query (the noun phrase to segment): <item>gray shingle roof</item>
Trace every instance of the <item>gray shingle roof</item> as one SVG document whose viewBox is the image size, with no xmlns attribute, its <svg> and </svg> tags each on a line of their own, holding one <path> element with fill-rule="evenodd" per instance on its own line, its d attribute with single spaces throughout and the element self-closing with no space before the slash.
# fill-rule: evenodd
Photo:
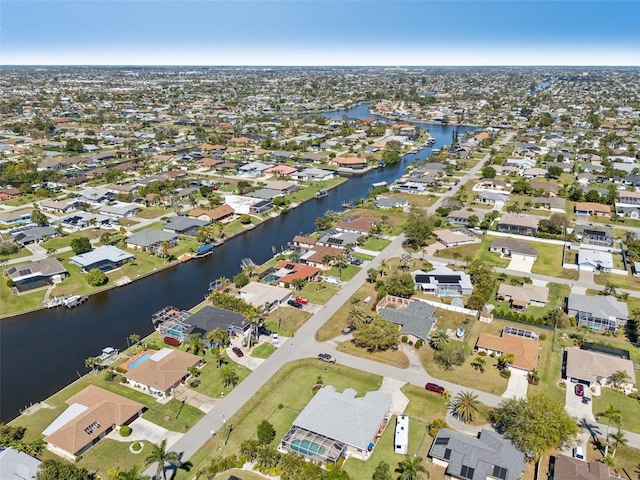
<svg viewBox="0 0 640 480">
<path fill-rule="evenodd" d="M 458 433 L 448 429 L 441 428 L 432 445 L 429 456 L 448 462 L 446 474 L 459 478 L 466 478 L 470 480 L 484 480 L 489 476 L 506 480 L 516 480 L 521 477 L 525 467 L 524 462 L 524 454 L 515 447 L 511 442 L 500 435 L 489 430 L 483 429 L 477 438 Z"/>
<path fill-rule="evenodd" d="M 607 318 L 614 317 L 620 319 L 629 319 L 627 304 L 618 300 L 611 296 L 603 296 L 601 295 L 592 297 L 575 293 L 570 293 L 568 299 L 568 310 L 573 310 L 587 312 L 591 313 L 594 317 L 601 318 Z"/>
<path fill-rule="evenodd" d="M 414 335 L 419 338 L 426 341 L 433 326 L 435 321 L 433 314 L 436 308 L 424 302 L 416 301 L 409 304 L 406 310 L 400 310 L 388 307 L 383 308 L 379 313 L 382 318 L 393 323 L 401 325 L 401 333 Z"/>
<path fill-rule="evenodd" d="M 126 240 L 127 244 L 136 245 L 144 247 L 148 247 L 166 241 L 171 241 L 177 238 L 177 234 L 153 229 L 145 229 L 133 235 Z"/>
<path fill-rule="evenodd" d="M 378 429 L 391 406 L 392 399 L 390 395 L 381 391 L 368 392 L 364 397 L 356 398 L 356 391 L 349 388 L 339 394 L 333 386 L 324 386 L 313 398 L 292 424 L 294 425 L 324 436 L 364 450 L 374 439 Z"/>
</svg>

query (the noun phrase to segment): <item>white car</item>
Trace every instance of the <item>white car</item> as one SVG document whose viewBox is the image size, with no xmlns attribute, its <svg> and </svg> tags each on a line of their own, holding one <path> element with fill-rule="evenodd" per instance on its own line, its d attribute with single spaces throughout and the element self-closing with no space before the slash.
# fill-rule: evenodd
<svg viewBox="0 0 640 480">
<path fill-rule="evenodd" d="M 279 342 L 279 337 L 278 333 L 273 333 L 272 336 L 272 343 L 274 344 L 278 344 Z"/>
</svg>

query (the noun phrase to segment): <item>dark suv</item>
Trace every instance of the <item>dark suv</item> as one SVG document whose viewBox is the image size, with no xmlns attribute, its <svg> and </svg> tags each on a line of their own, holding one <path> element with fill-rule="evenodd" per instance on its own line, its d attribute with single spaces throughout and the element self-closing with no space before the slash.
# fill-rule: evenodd
<svg viewBox="0 0 640 480">
<path fill-rule="evenodd" d="M 428 383 L 424 386 L 426 390 L 440 394 L 443 394 L 445 390 L 444 387 L 438 385 L 434 383 Z"/>
<path fill-rule="evenodd" d="M 352 332 L 356 330 L 356 326 L 354 325 L 349 325 L 343 329 L 342 332 L 343 335 L 347 335 L 352 333 Z"/>
<path fill-rule="evenodd" d="M 289 303 L 287 304 L 296 308 L 301 309 L 303 308 L 303 305 L 301 303 L 294 300 L 290 300 L 286 303 Z"/>
</svg>

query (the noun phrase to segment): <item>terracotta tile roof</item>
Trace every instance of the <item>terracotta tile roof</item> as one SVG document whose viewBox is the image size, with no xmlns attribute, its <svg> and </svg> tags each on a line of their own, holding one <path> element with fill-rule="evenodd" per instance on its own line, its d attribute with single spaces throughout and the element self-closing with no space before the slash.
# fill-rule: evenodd
<svg viewBox="0 0 640 480">
<path fill-rule="evenodd" d="M 279 278 L 279 282 L 284 283 L 292 283 L 296 279 L 301 279 L 308 280 L 313 278 L 320 272 L 320 268 L 313 267 L 299 263 L 295 263 L 285 260 L 275 265 L 276 270 L 285 269 L 291 270 L 291 272 Z"/>
<path fill-rule="evenodd" d="M 125 375 L 128 379 L 164 392 L 169 389 L 187 375 L 189 367 L 195 366 L 201 361 L 201 357 L 179 350 L 171 350 L 163 356 L 161 355 L 157 361 L 152 357 L 128 371 Z M 164 349 L 153 355 L 155 356 L 162 353 Z"/>
<path fill-rule="evenodd" d="M 70 405 L 86 406 L 85 410 L 51 433 L 43 438 L 48 442 L 70 453 L 75 454 L 91 443 L 110 428 L 124 424 L 144 408 L 144 405 L 98 387 L 91 385 L 68 399 L 66 403 Z"/>
<path fill-rule="evenodd" d="M 537 367 L 540 343 L 539 341 L 513 335 L 506 334 L 502 337 L 498 337 L 484 333 L 479 336 L 476 344 L 476 348 L 485 348 L 491 350 L 502 352 L 506 354 L 510 353 L 514 354 L 513 366 L 519 368 L 529 371 Z"/>
</svg>

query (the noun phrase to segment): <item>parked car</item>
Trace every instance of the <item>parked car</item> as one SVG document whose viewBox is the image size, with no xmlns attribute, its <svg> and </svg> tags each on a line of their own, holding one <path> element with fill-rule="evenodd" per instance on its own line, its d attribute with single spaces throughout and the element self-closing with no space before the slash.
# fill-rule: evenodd
<svg viewBox="0 0 640 480">
<path fill-rule="evenodd" d="M 580 397 L 583 397 L 584 395 L 584 387 L 582 384 L 578 383 L 577 385 L 576 383 L 574 390 L 576 395 Z"/>
<path fill-rule="evenodd" d="M 288 301 L 288 305 L 292 306 L 299 309 L 303 308 L 303 306 L 300 302 L 291 299 L 291 300 Z"/>
<path fill-rule="evenodd" d="M 239 347 L 233 347 L 232 350 L 234 354 L 238 357 L 243 357 L 244 355 L 242 351 Z"/>
<path fill-rule="evenodd" d="M 573 457 L 577 459 L 584 460 L 585 460 L 583 448 L 580 446 L 576 446 L 573 450 Z"/>
<path fill-rule="evenodd" d="M 347 327 L 342 330 L 342 334 L 345 335 L 347 335 L 351 333 L 355 330 L 356 330 L 356 326 L 354 325 L 348 325 Z"/>
<path fill-rule="evenodd" d="M 331 355 L 327 353 L 322 353 L 318 355 L 318 359 L 319 359 L 325 362 L 332 363 L 336 363 L 336 362 L 335 358 Z"/>
<path fill-rule="evenodd" d="M 428 383 L 424 386 L 426 390 L 440 394 L 444 394 L 445 388 L 441 386 L 434 383 Z"/>
<path fill-rule="evenodd" d="M 274 344 L 278 344 L 279 342 L 279 337 L 278 333 L 273 333 L 272 336 L 272 343 Z"/>
<path fill-rule="evenodd" d="M 584 396 L 583 395 L 582 402 L 584 404 L 589 404 L 591 402 L 591 398 Z"/>
<path fill-rule="evenodd" d="M 303 297 L 297 296 L 296 298 L 295 296 L 295 301 L 303 305 L 307 305 L 309 303 L 308 299 L 307 299 Z"/>
<path fill-rule="evenodd" d="M 356 258 L 350 261 L 351 264 L 357 266 L 361 265 L 363 264 L 363 260 Z"/>
</svg>

